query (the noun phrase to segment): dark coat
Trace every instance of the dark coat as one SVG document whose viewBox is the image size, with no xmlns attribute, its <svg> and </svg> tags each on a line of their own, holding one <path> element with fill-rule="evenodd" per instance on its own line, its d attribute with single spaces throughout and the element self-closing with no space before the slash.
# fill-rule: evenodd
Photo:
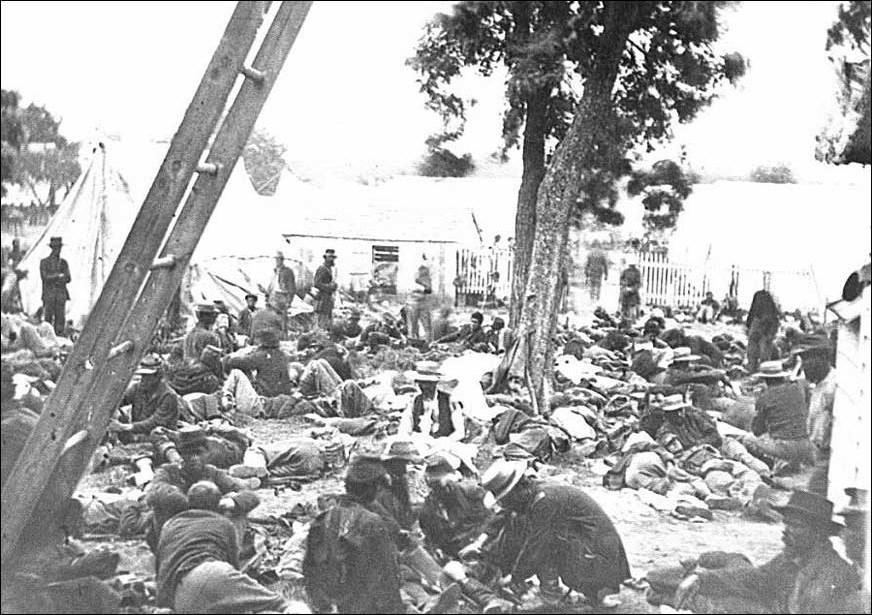
<svg viewBox="0 0 872 615">
<path fill-rule="evenodd" d="M 489 509 L 483 503 L 485 492 L 483 488 L 475 482 L 464 481 L 459 483 L 451 483 L 433 488 L 427 496 L 418 514 L 419 523 L 428 543 L 441 550 L 448 555 L 456 557 L 459 550 L 473 542 L 484 530 L 491 516 Z"/>
<path fill-rule="evenodd" d="M 66 301 L 71 299 L 67 289 L 67 285 L 71 280 L 70 269 L 67 260 L 51 255 L 40 261 L 40 274 L 42 281 L 42 301 L 45 303 L 53 301 Z"/>
<path fill-rule="evenodd" d="M 592 597 L 602 588 L 618 590 L 622 582 L 632 576 L 622 541 L 611 520 L 595 501 L 581 490 L 575 487 L 547 482 L 536 482 L 532 501 L 517 513 L 517 530 L 521 532 L 520 549 L 513 559 L 515 563 L 510 572 L 516 581 L 522 581 L 533 575 L 542 573 L 553 578 L 555 573 L 569 587 Z"/>
<path fill-rule="evenodd" d="M 334 603 L 340 613 L 404 613 L 405 609 L 399 590 L 399 570 L 395 546 L 391 538 L 389 528 L 383 519 L 360 504 L 344 498 L 339 504 L 320 514 L 311 525 L 307 539 L 306 553 L 302 565 L 307 593 L 317 612 L 327 612 Z"/>
<path fill-rule="evenodd" d="M 294 392 L 294 387 L 288 372 L 290 357 L 278 348 L 268 348 L 260 346 L 248 355 L 231 357 L 226 360 L 226 369 L 238 369 L 248 374 L 257 392 L 264 397 L 275 397 L 281 394 L 289 395 Z"/>
<path fill-rule="evenodd" d="M 331 314 L 334 306 L 334 301 L 335 285 L 331 268 L 323 264 L 316 270 L 314 277 L 313 285 L 319 292 L 314 304 L 314 312 L 321 314 Z"/>
<path fill-rule="evenodd" d="M 451 435 L 455 430 L 452 420 L 452 413 L 450 405 L 450 395 L 437 390 L 438 418 L 438 428 L 436 433 L 429 434 L 435 437 L 445 437 Z M 414 432 L 420 432 L 420 419 L 425 411 L 423 394 L 419 394 L 415 398 L 413 403 L 412 420 Z"/>
<path fill-rule="evenodd" d="M 122 405 L 132 405 L 131 414 L 132 432 L 136 434 L 146 434 L 156 427 L 160 426 L 175 431 L 184 400 L 165 382 L 161 381 L 153 391 L 145 391 L 139 383 L 129 386 L 122 399 Z"/>
<path fill-rule="evenodd" d="M 723 598 L 742 598 L 759 603 L 771 613 L 826 613 L 839 612 L 835 608 L 857 588 L 859 581 L 852 567 L 839 557 L 826 539 L 805 558 L 799 561 L 789 558 L 783 553 L 759 567 L 733 567 L 699 573 L 700 584 L 697 595 L 712 599 Z"/>
</svg>

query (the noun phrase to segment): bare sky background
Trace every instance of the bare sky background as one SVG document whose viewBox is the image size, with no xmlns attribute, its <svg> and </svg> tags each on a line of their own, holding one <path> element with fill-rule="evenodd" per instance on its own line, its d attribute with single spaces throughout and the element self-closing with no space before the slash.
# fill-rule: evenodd
<svg viewBox="0 0 872 615">
<path fill-rule="evenodd" d="M 52 113 L 63 118 L 62 131 L 71 139 L 89 139 L 100 133 L 119 135 L 127 141 L 169 138 L 175 129 L 232 10 L 233 2 L 2 2 L 2 87 L 20 91 L 26 101 L 46 105 Z M 438 119 L 424 108 L 413 73 L 405 64 L 426 21 L 438 10 L 448 10 L 450 2 L 316 2 L 258 124 L 288 145 L 288 159 L 305 159 L 311 164 L 392 170 L 406 168 L 424 151 L 423 140 L 438 128 Z M 744 2 L 727 16 L 723 48 L 739 51 L 751 62 L 749 71 L 738 88 L 729 90 L 690 125 L 679 127 L 672 148 L 684 143 L 695 166 L 716 173 L 742 172 L 759 163 L 787 162 L 799 168 L 813 161 L 814 136 L 835 106 L 835 79 L 824 49 L 827 29 L 836 17 L 836 2 Z M 470 115 L 467 134 L 456 149 L 482 159 L 499 147 L 502 78 L 468 80 L 467 89 L 479 102 Z M 506 171 L 517 170 L 517 160 Z"/>
</svg>

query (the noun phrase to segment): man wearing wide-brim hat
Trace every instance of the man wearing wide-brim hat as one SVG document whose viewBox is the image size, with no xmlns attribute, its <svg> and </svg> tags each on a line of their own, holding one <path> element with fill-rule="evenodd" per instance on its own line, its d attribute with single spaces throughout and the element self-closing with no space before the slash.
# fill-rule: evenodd
<svg viewBox="0 0 872 615">
<path fill-rule="evenodd" d="M 784 547 L 781 553 L 765 564 L 755 567 L 734 567 L 691 574 L 682 581 L 675 593 L 673 604 L 677 609 L 688 608 L 694 613 L 753 612 L 788 613 L 823 613 L 840 612 L 846 597 L 856 590 L 859 580 L 853 569 L 835 552 L 829 538 L 839 533 L 842 526 L 832 520 L 833 504 L 821 495 L 795 490 L 785 506 L 773 507 L 783 515 L 785 527 L 782 537 Z"/>
<path fill-rule="evenodd" d="M 396 521 L 403 530 L 410 530 L 415 523 L 415 514 L 412 508 L 407 477 L 407 468 L 408 464 L 417 465 L 423 464 L 423 460 L 416 446 L 408 439 L 401 437 L 397 437 L 388 441 L 381 458 L 390 478 L 390 484 L 384 488 L 380 489 L 377 500 Z"/>
<path fill-rule="evenodd" d="M 503 542 L 493 545 L 492 550 L 498 561 L 503 558 L 514 581 L 521 582 L 534 575 L 539 576 L 540 596 L 545 607 L 556 607 L 564 596 L 558 582 L 584 594 L 593 604 L 602 604 L 605 597 L 619 592 L 621 583 L 631 576 L 623 543 L 611 520 L 593 499 L 577 487 L 527 477 L 527 462 L 498 460 L 482 476 L 482 485 L 490 494 L 485 503 L 497 503 L 510 514 L 500 516 L 503 523 Z M 521 545 L 520 551 L 502 552 L 503 545 Z"/>
<path fill-rule="evenodd" d="M 42 288 L 43 316 L 44 320 L 52 325 L 57 336 L 63 335 L 66 324 L 65 313 L 65 304 L 70 298 L 67 286 L 71 281 L 70 269 L 66 260 L 61 258 L 60 254 L 63 244 L 62 237 L 51 237 L 49 243 L 50 255 L 40 261 L 40 274 L 42 282 Z"/>
<path fill-rule="evenodd" d="M 448 438 L 459 441 L 465 436 L 465 420 L 461 407 L 451 402 L 451 393 L 458 384 L 456 380 L 449 380 L 440 372 L 438 364 L 430 362 L 419 362 L 411 376 L 420 390 L 419 394 L 414 397 L 401 416 L 398 433 L 405 435 L 418 433 L 438 438 Z"/>
<path fill-rule="evenodd" d="M 643 428 L 653 437 L 659 439 L 668 433 L 674 434 L 685 450 L 701 444 L 708 444 L 717 448 L 721 447 L 722 439 L 713 420 L 703 410 L 696 408 L 681 394 L 671 394 L 662 399 L 655 399 L 650 402 L 652 410 L 643 421 Z"/>
<path fill-rule="evenodd" d="M 128 442 L 146 438 L 157 426 L 175 431 L 184 402 L 174 390 L 165 382 L 162 360 L 154 355 L 146 355 L 135 372 L 140 380 L 131 384 L 125 392 L 120 406 L 130 406 L 129 421 L 122 422 L 117 420 L 112 421 L 109 427 L 110 431 L 118 434 L 121 441 Z"/>
<path fill-rule="evenodd" d="M 725 380 L 725 373 L 720 370 L 714 369 L 709 366 L 703 366 L 696 364 L 702 356 L 693 354 L 689 347 L 678 347 L 673 349 L 669 366 L 659 382 L 655 377 L 654 383 L 677 387 L 689 384 L 714 385 Z"/>
<path fill-rule="evenodd" d="M 779 360 L 761 362 L 759 370 L 755 376 L 766 383 L 766 389 L 758 396 L 755 406 L 756 413 L 752 422 L 752 435 L 740 437 L 741 441 L 753 456 L 776 461 L 776 470 L 795 468 L 797 464 L 814 463 L 814 450 L 808 438 L 807 423 L 807 399 L 804 384 L 789 379 L 790 375 Z"/>
</svg>

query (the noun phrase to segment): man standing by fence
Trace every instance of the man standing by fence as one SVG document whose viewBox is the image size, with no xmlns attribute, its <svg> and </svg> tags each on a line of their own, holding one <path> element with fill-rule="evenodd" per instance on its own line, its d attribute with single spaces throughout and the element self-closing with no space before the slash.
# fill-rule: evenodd
<svg viewBox="0 0 872 615">
<path fill-rule="evenodd" d="M 419 324 L 423 326 L 425 339 L 432 342 L 432 330 L 430 304 L 432 293 L 432 277 L 426 255 L 422 255 L 422 260 L 416 274 L 414 287 L 409 297 L 408 308 L 409 319 L 408 328 L 408 337 L 421 340 Z"/>
<path fill-rule="evenodd" d="M 620 305 L 622 318 L 630 318 L 634 320 L 638 317 L 639 307 L 640 302 L 641 274 L 635 263 L 630 263 L 628 267 L 622 272 L 620 279 L 621 294 L 620 295 Z"/>
<path fill-rule="evenodd" d="M 602 250 L 598 241 L 594 241 L 586 262 L 585 269 L 586 282 L 588 286 L 591 300 L 597 303 L 600 299 L 602 283 L 603 279 L 608 279 L 608 271 L 609 263 L 607 258 Z"/>
</svg>

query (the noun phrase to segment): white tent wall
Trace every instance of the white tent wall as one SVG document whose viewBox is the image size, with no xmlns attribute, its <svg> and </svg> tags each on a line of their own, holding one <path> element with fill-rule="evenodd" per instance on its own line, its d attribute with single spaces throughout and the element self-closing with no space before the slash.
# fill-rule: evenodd
<svg viewBox="0 0 872 615">
<path fill-rule="evenodd" d="M 28 272 L 21 284 L 22 302 L 26 312 L 33 313 L 42 305 L 42 287 L 39 269 L 40 261 L 51 253 L 48 244 L 51 237 L 60 235 L 64 243 L 60 256 L 69 262 L 71 281 L 68 287 L 70 299 L 66 306 L 66 318 L 80 327 L 99 296 L 105 281 L 126 238 L 139 207 L 130 193 L 130 187 L 113 163 L 112 154 L 105 148 L 97 146 L 89 163 L 40 237 L 18 267 Z"/>
</svg>

